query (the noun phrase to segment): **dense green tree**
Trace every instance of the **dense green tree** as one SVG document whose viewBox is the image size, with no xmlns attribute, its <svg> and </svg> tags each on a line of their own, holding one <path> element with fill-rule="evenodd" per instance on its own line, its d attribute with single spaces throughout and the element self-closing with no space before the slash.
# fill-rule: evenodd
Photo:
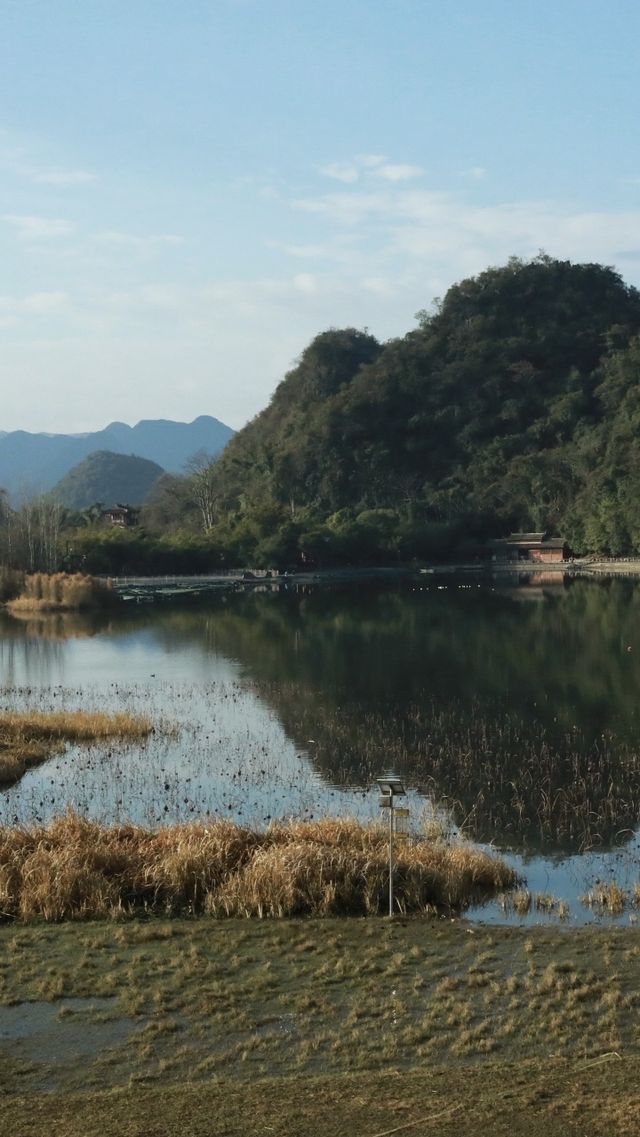
<svg viewBox="0 0 640 1137">
<path fill-rule="evenodd" d="M 635 517 L 636 473 L 640 466 L 634 435 L 640 422 L 640 349 L 634 338 L 640 330 L 640 295 L 612 269 L 597 264 L 575 265 L 542 255 L 527 263 L 516 259 L 455 285 L 430 313 L 420 313 L 418 329 L 381 347 L 370 335 L 352 329 L 330 330 L 315 339 L 277 389 L 269 406 L 235 437 L 210 472 L 226 536 L 251 529 L 258 546 L 266 552 L 272 539 L 278 545 L 282 510 L 300 527 L 298 546 L 305 555 L 347 561 L 425 554 L 434 545 L 435 526 L 445 526 L 435 544 L 447 556 L 462 533 L 495 535 L 514 527 L 569 531 L 577 547 L 622 552 L 640 541 L 640 519 Z M 343 513 L 339 526 L 328 520 Z"/>
</svg>

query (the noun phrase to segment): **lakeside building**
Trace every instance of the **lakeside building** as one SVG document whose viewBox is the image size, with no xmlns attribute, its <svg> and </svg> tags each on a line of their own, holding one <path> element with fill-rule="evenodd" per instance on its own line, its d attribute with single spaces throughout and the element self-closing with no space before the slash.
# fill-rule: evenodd
<svg viewBox="0 0 640 1137">
<path fill-rule="evenodd" d="M 539 533 L 513 533 L 508 537 L 495 540 L 491 542 L 492 560 L 499 563 L 516 563 L 527 562 L 532 563 L 560 563 L 569 559 L 569 545 L 562 537 L 549 537 L 543 532 Z"/>
<path fill-rule="evenodd" d="M 129 527 L 134 524 L 137 516 L 137 510 L 127 505 L 118 504 L 102 511 L 102 520 L 104 525 L 125 528 Z"/>
</svg>

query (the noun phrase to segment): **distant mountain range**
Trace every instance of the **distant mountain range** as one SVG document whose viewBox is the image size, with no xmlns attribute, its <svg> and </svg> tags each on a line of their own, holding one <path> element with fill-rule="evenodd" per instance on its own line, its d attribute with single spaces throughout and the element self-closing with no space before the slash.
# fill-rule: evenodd
<svg viewBox="0 0 640 1137">
<path fill-rule="evenodd" d="M 13 501 L 52 489 L 67 472 L 92 453 L 101 451 L 138 456 L 157 463 L 170 472 L 180 472 L 195 454 L 203 451 L 212 456 L 219 453 L 234 434 L 232 429 L 213 417 L 204 415 L 189 423 L 166 420 L 143 420 L 133 427 L 116 421 L 100 431 L 83 434 L 36 434 L 23 431 L 0 432 L 0 487 L 5 488 Z"/>
<path fill-rule="evenodd" d="M 96 451 L 72 468 L 51 491 L 52 495 L 65 506 L 74 510 L 86 509 L 99 502 L 109 506 L 119 503 L 135 506 L 142 504 L 153 485 L 164 472 L 161 466 L 147 459 L 132 455 L 115 454 L 107 451 Z"/>
</svg>

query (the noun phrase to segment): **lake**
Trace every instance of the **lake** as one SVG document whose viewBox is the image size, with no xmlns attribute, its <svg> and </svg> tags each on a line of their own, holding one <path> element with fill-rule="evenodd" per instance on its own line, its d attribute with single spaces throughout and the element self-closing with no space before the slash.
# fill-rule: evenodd
<svg viewBox="0 0 640 1137">
<path fill-rule="evenodd" d="M 378 814 L 375 777 L 392 768 L 407 780 L 412 829 L 437 822 L 507 854 L 535 893 L 552 894 L 569 902 L 569 922 L 600 920 L 603 914 L 580 900 L 598 881 L 615 881 L 630 889 L 640 878 L 640 586 L 629 580 L 458 577 L 426 574 L 398 584 L 264 585 L 252 590 L 227 590 L 195 605 L 135 604 L 116 614 L 22 619 L 0 615 L 0 664 L 4 706 L 19 708 L 128 710 L 152 715 L 158 729 L 145 744 L 71 747 L 0 793 L 0 824 L 27 824 L 55 816 L 70 807 L 106 822 L 129 819 L 153 826 L 214 814 L 261 827 L 274 818 L 353 814 L 365 820 Z M 471 915 L 487 920 L 558 918 L 537 910 L 517 917 L 494 903 Z M 634 922 L 629 911 L 617 919 Z"/>
</svg>

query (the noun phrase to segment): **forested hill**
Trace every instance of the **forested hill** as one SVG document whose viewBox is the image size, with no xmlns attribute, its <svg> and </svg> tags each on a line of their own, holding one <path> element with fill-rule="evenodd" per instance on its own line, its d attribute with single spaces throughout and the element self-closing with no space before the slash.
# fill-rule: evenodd
<svg viewBox="0 0 640 1137">
<path fill-rule="evenodd" d="M 431 312 L 420 313 L 418 328 L 382 347 L 371 335 L 352 329 L 326 331 L 316 338 L 277 389 L 269 406 L 232 439 L 211 471 L 215 521 L 211 531 L 225 546 L 286 559 L 303 551 L 316 560 L 348 558 L 355 549 L 375 557 L 383 550 L 428 556 L 462 536 L 496 535 L 514 529 L 547 529 L 567 536 L 576 550 L 607 550 L 614 553 L 640 548 L 640 348 L 640 294 L 610 268 L 594 264 L 578 265 L 541 256 L 528 263 L 517 259 L 453 286 Z"/>
<path fill-rule="evenodd" d="M 98 503 L 110 506 L 120 503 L 136 506 L 141 504 L 153 486 L 165 471 L 155 462 L 133 455 L 125 455 L 103 451 L 97 451 L 86 458 L 66 474 L 50 493 L 52 497 L 71 510 L 84 510 Z"/>
</svg>

